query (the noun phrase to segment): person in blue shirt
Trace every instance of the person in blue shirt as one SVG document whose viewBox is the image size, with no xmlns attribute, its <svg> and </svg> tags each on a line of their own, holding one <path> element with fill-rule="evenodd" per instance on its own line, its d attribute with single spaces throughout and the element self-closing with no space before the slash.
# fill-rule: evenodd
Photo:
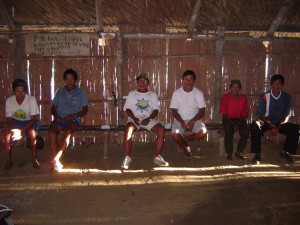
<svg viewBox="0 0 300 225">
<path fill-rule="evenodd" d="M 287 92 L 282 91 L 284 83 L 284 78 L 281 74 L 276 74 L 271 77 L 270 87 L 271 89 L 265 93 L 261 95 L 258 103 L 257 112 L 258 120 L 252 122 L 250 126 L 251 136 L 251 152 L 255 154 L 252 160 L 253 163 L 258 163 L 261 159 L 261 138 L 266 130 L 271 130 L 272 135 L 276 136 L 280 133 L 286 135 L 286 139 L 284 144 L 283 149 L 279 154 L 279 157 L 284 159 L 289 162 L 293 162 L 292 154 L 296 154 L 299 138 L 299 124 L 288 122 L 290 116 L 291 108 L 291 97 Z"/>
<path fill-rule="evenodd" d="M 59 171 L 64 167 L 60 161 L 61 156 L 69 144 L 71 136 L 80 126 L 80 118 L 87 114 L 88 110 L 88 100 L 84 90 L 77 87 L 76 84 L 78 77 L 77 73 L 72 69 L 68 69 L 63 73 L 63 78 L 65 82 L 65 86 L 59 89 L 58 89 L 52 102 L 51 113 L 54 118 L 50 126 L 49 134 L 50 146 L 53 156 L 52 164 L 53 166 L 52 170 Z M 63 131 L 63 136 L 59 142 L 58 142 L 57 136 Z"/>
</svg>

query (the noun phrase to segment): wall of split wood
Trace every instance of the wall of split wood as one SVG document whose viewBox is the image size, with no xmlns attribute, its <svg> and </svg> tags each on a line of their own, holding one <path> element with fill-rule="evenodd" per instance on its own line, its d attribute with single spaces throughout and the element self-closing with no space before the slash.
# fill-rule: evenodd
<svg viewBox="0 0 300 225">
<path fill-rule="evenodd" d="M 255 118 L 255 111 L 259 96 L 263 92 L 268 89 L 270 77 L 277 72 L 284 75 L 286 79 L 285 90 L 291 94 L 293 99 L 294 113 L 292 120 L 300 123 L 300 87 L 299 83 L 300 59 L 300 41 L 293 41 L 277 40 L 270 43 L 267 50 L 261 41 L 237 40 L 225 40 L 222 52 L 222 76 L 219 80 L 216 74 L 216 40 L 197 40 L 187 41 L 183 39 L 152 39 L 126 38 L 122 40 L 121 70 L 119 67 L 118 48 L 117 38 L 107 39 L 104 47 L 98 45 L 96 39 L 91 39 L 90 57 L 44 57 L 36 55 L 26 55 L 24 41 L 21 36 L 17 55 L 13 44 L 6 38 L 0 38 L 0 123 L 5 121 L 4 107 L 6 98 L 12 95 L 11 84 L 15 78 L 29 78 L 30 93 L 36 97 L 41 109 L 41 124 L 50 124 L 51 118 L 50 112 L 51 102 L 51 79 L 54 79 L 54 90 L 64 85 L 62 75 L 67 68 L 74 68 L 79 74 L 78 85 L 86 91 L 89 101 L 89 114 L 82 119 L 82 125 L 99 125 L 108 124 L 112 125 L 123 122 L 118 114 L 122 106 L 115 107 L 111 99 L 112 91 L 117 92 L 120 87 L 124 96 L 136 87 L 135 80 L 136 75 L 143 72 L 148 73 L 151 81 L 150 89 L 155 91 L 159 95 L 160 107 L 159 120 L 164 124 L 171 123 L 172 117 L 169 107 L 170 101 L 173 91 L 181 86 L 181 75 L 185 70 L 190 69 L 195 71 L 197 78 L 195 86 L 203 90 L 207 104 L 204 122 L 220 122 L 214 120 L 217 107 L 216 94 L 217 82 L 221 82 L 221 95 L 229 90 L 229 82 L 233 79 L 240 79 L 243 87 L 242 92 L 247 95 L 251 111 L 248 122 Z M 122 81 L 118 78 L 122 76 Z"/>
</svg>

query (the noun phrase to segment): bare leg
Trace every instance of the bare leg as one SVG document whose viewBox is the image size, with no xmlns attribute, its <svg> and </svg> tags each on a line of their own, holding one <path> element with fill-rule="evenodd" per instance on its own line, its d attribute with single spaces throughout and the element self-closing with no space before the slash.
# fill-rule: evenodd
<svg viewBox="0 0 300 225">
<path fill-rule="evenodd" d="M 36 140 L 36 131 L 33 129 L 28 129 L 28 133 L 31 143 L 32 155 L 32 159 L 33 167 L 36 169 L 40 169 L 41 167 L 37 159 L 37 155 Z"/>
<path fill-rule="evenodd" d="M 56 156 L 61 155 L 62 155 L 62 154 L 68 146 L 70 142 L 70 139 L 72 135 L 73 131 L 71 130 L 66 130 L 63 135 L 62 139 L 61 139 L 57 149 L 57 153 L 54 158 L 58 159 L 61 158 Z"/>
<path fill-rule="evenodd" d="M 181 134 L 175 133 L 173 133 L 172 136 L 173 140 L 178 144 L 184 148 L 188 148 L 189 146 L 188 144 L 184 139 Z"/>
<path fill-rule="evenodd" d="M 52 154 L 53 159 L 56 156 L 58 147 L 58 143 L 57 138 L 62 129 L 61 127 L 57 125 L 53 125 L 50 129 L 49 133 L 48 136 L 49 134 L 50 147 Z"/>
<path fill-rule="evenodd" d="M 182 134 L 177 133 L 173 133 L 172 136 L 173 140 L 183 149 L 186 157 L 191 157 L 192 155 L 191 150 L 188 144 L 181 135 Z"/>
<path fill-rule="evenodd" d="M 164 139 L 165 131 L 164 127 L 160 124 L 156 124 L 151 130 L 157 134 L 156 145 L 155 157 L 159 155 L 161 153 L 164 143 Z"/>
<path fill-rule="evenodd" d="M 124 142 L 125 152 L 126 156 L 127 156 L 131 157 L 132 143 L 132 136 L 133 132 L 137 129 L 133 123 L 128 123 L 125 128 L 124 138 Z"/>
<path fill-rule="evenodd" d="M 185 143 L 186 142 L 197 141 L 201 140 L 206 136 L 206 132 L 205 132 L 202 130 L 197 133 L 194 133 L 190 135 L 186 135 L 184 138 Z"/>
<path fill-rule="evenodd" d="M 13 166 L 11 157 L 11 153 L 12 149 L 11 140 L 12 134 L 10 130 L 5 130 L 4 135 L 4 142 L 6 157 L 6 163 L 4 169 L 11 169 L 12 165 Z"/>
<path fill-rule="evenodd" d="M 77 125 L 76 122 L 70 121 L 67 126 L 63 128 L 64 133 L 62 138 L 58 144 L 57 139 L 59 126 L 53 126 L 53 130 L 49 132 L 50 142 L 52 145 L 51 149 L 53 154 L 54 154 L 54 158 L 53 158 L 52 162 L 55 168 L 55 170 L 59 170 L 63 168 L 63 166 L 60 161 L 60 159 L 63 153 L 68 146 L 73 132 L 77 129 Z M 57 146 L 57 148 L 56 149 L 53 147 Z"/>
</svg>

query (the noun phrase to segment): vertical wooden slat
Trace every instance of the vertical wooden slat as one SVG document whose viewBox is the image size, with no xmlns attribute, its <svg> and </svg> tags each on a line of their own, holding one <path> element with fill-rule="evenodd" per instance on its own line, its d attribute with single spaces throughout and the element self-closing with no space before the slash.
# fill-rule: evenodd
<svg viewBox="0 0 300 225">
<path fill-rule="evenodd" d="M 124 125 L 123 110 L 123 82 L 122 78 L 126 75 L 123 72 L 123 62 L 124 64 L 123 57 L 123 38 L 121 34 L 119 33 L 117 33 L 117 59 L 116 57 L 117 64 L 116 62 L 117 79 L 118 105 L 117 112 L 118 116 L 117 125 Z"/>
<path fill-rule="evenodd" d="M 215 75 L 216 79 L 215 86 L 214 104 L 213 117 L 214 122 L 220 122 L 220 121 L 219 107 L 221 98 L 221 94 L 222 72 L 222 67 L 223 61 L 222 63 L 223 57 L 223 49 L 224 41 L 223 37 L 224 33 L 224 27 L 218 27 L 218 34 L 220 38 L 216 40 L 216 50 L 215 69 Z"/>
<path fill-rule="evenodd" d="M 21 64 L 21 34 L 14 34 L 13 43 L 13 52 L 14 70 L 14 78 L 21 78 L 25 80 L 26 78 L 24 73 L 22 73 Z"/>
</svg>

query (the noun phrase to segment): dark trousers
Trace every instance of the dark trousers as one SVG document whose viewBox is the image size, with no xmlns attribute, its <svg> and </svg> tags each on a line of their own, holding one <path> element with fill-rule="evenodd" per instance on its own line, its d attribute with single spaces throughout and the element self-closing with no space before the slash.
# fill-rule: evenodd
<svg viewBox="0 0 300 225">
<path fill-rule="evenodd" d="M 249 130 L 246 123 L 246 120 L 242 119 L 229 119 L 234 123 L 238 123 L 239 121 L 239 131 L 240 138 L 238 142 L 237 149 L 237 151 L 241 152 L 245 149 L 249 135 Z M 233 152 L 233 136 L 235 131 L 233 126 L 228 119 L 223 118 L 222 121 L 224 127 L 225 133 L 224 141 L 227 154 L 232 154 Z"/>
<path fill-rule="evenodd" d="M 283 150 L 290 153 L 291 154 L 296 154 L 299 138 L 299 125 L 295 123 L 284 123 L 280 128 L 278 133 L 286 135 L 286 139 L 283 148 Z M 254 153 L 261 153 L 261 138 L 267 130 L 270 130 L 270 127 L 262 122 L 263 121 L 253 121 L 250 127 L 251 135 L 251 152 Z"/>
</svg>

